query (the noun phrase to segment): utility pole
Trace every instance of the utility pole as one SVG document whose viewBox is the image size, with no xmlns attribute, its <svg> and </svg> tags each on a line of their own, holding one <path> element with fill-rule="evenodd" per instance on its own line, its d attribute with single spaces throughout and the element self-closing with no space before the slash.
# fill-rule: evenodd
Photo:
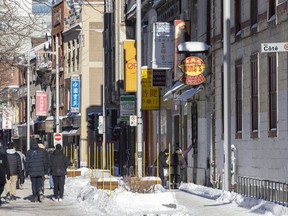
<svg viewBox="0 0 288 216">
<path fill-rule="evenodd" d="M 141 0 L 137 0 L 136 8 L 136 35 L 137 43 L 136 47 L 137 51 L 137 142 L 138 152 L 137 156 L 138 160 L 138 177 L 142 177 L 142 142 L 143 144 L 142 135 L 143 130 L 142 117 L 141 109 L 142 107 L 142 87 L 141 82 L 142 76 L 141 65 L 142 67 L 141 56 Z"/>
<path fill-rule="evenodd" d="M 225 0 L 224 3 L 224 21 L 223 19 L 224 25 L 224 41 L 223 45 L 224 55 L 224 155 L 225 153 L 224 160 L 225 158 L 224 165 L 224 189 L 231 192 L 231 62 L 230 58 L 231 54 L 230 47 L 230 0 Z"/>
<path fill-rule="evenodd" d="M 56 36 L 55 39 L 56 47 L 55 45 L 56 49 L 56 133 L 59 133 L 60 131 L 59 113 L 59 47 L 58 36 Z"/>
<path fill-rule="evenodd" d="M 30 148 L 30 51 L 28 51 L 27 56 L 28 54 L 27 59 L 28 59 L 27 66 L 27 80 L 26 78 L 27 82 L 27 111 L 26 115 L 27 137 L 26 146 L 27 152 Z"/>
</svg>

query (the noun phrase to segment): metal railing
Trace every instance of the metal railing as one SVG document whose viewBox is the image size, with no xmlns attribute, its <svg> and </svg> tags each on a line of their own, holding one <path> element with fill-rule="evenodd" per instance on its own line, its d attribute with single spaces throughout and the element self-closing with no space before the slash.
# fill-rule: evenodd
<svg viewBox="0 0 288 216">
<path fill-rule="evenodd" d="M 255 178 L 238 176 L 237 189 L 237 193 L 238 193 L 242 195 L 260 199 L 263 199 L 269 201 L 286 206 L 288 206 L 288 183 L 279 182 L 275 181 L 260 179 Z"/>
</svg>

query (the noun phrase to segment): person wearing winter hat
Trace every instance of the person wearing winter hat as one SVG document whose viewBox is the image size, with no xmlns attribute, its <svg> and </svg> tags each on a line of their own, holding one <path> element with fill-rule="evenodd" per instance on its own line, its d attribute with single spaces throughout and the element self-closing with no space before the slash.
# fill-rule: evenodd
<svg viewBox="0 0 288 216">
<path fill-rule="evenodd" d="M 2 147 L 1 145 L 0 156 L 0 207 L 1 205 L 1 196 L 4 190 L 4 186 L 5 186 L 7 180 L 6 179 L 10 180 L 9 166 L 7 156 L 5 153 L 5 151 L 2 151 Z"/>
<path fill-rule="evenodd" d="M 42 183 L 43 177 L 47 171 L 48 167 L 48 163 L 47 158 L 45 154 L 45 150 L 39 148 L 39 147 L 36 140 L 31 140 L 31 147 L 28 151 L 26 155 L 26 170 L 29 176 L 30 176 L 32 187 L 32 193 L 33 195 L 32 202 L 38 202 L 36 201 L 42 202 L 43 198 L 42 189 Z"/>
<path fill-rule="evenodd" d="M 6 195 L 6 200 L 16 200 L 16 183 L 17 185 L 18 176 L 20 176 L 21 170 L 21 160 L 20 155 L 16 152 L 14 143 L 12 142 L 8 144 L 8 149 L 6 150 L 6 154 L 9 166 L 9 173 L 10 179 L 8 179 L 7 178 L 5 187 Z"/>
<path fill-rule="evenodd" d="M 54 197 L 51 199 L 54 201 L 62 201 L 64 193 L 64 188 L 66 171 L 68 166 L 68 160 L 65 155 L 62 151 L 62 147 L 59 143 L 58 145 L 57 143 L 56 148 L 50 157 L 49 162 L 49 163 L 51 170 L 51 175 L 53 176 L 54 190 L 53 188 Z"/>
</svg>

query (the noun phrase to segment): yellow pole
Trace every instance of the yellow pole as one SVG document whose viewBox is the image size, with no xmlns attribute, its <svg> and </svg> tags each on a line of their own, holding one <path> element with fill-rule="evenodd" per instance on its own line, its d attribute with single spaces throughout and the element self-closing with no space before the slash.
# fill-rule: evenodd
<svg viewBox="0 0 288 216">
<path fill-rule="evenodd" d="M 94 141 L 94 172 L 95 176 L 94 176 L 96 179 L 96 141 Z"/>
<path fill-rule="evenodd" d="M 168 187 L 170 191 L 171 189 L 171 145 L 169 142 L 168 149 L 169 147 L 168 158 L 169 156 L 168 163 L 168 174 L 169 183 Z"/>
<path fill-rule="evenodd" d="M 157 184 L 159 184 L 159 178 L 158 180 L 159 176 L 159 144 L 157 141 L 156 152 L 156 167 L 157 171 L 156 169 L 157 173 L 156 171 L 157 180 Z"/>
<path fill-rule="evenodd" d="M 142 146 L 143 150 L 143 161 L 142 172 L 142 176 L 145 177 L 145 142 L 143 142 L 143 148 Z"/>
<path fill-rule="evenodd" d="M 73 155 L 74 151 L 74 148 L 72 147 L 74 147 L 72 143 L 71 145 L 71 152 L 70 150 L 71 154 L 70 152 L 71 156 L 71 159 L 73 170 L 72 172 L 74 177 L 75 177 L 75 169 L 74 164 L 75 166 L 74 161 L 74 153 Z"/>
<path fill-rule="evenodd" d="M 112 143 L 112 173 L 114 177 L 114 170 L 115 172 L 114 167 L 114 143 Z"/>
<path fill-rule="evenodd" d="M 138 170 L 138 153 L 137 155 L 138 151 L 138 146 L 136 142 L 136 149 L 135 156 L 136 154 L 135 159 L 136 157 L 135 164 L 135 173 L 136 175 L 136 170 Z M 128 168 L 128 174 L 129 172 L 129 166 Z"/>
<path fill-rule="evenodd" d="M 88 177 L 90 181 L 90 176 L 91 178 L 90 173 L 90 145 L 88 148 Z"/>
</svg>

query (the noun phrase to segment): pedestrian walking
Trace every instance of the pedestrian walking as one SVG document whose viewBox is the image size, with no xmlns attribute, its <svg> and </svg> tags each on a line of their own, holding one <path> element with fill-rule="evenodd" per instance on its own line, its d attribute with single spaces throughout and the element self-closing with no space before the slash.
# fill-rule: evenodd
<svg viewBox="0 0 288 216">
<path fill-rule="evenodd" d="M 64 188 L 66 171 L 68 166 L 68 160 L 65 155 L 62 151 L 62 146 L 59 144 L 57 144 L 55 149 L 50 157 L 50 161 L 49 162 L 51 170 L 51 173 L 53 177 L 54 189 L 53 188 L 54 197 L 51 199 L 54 201 L 62 201 L 64 193 Z"/>
<path fill-rule="evenodd" d="M 43 141 L 39 140 L 37 141 L 39 149 L 43 151 L 45 155 L 46 159 L 48 165 L 49 167 L 49 162 L 48 158 L 49 159 L 48 155 L 48 151 L 45 150 L 45 145 L 41 142 Z M 44 198 L 44 193 L 45 189 L 44 191 L 45 179 L 45 174 L 49 174 L 48 173 L 48 167 L 47 168 L 47 173 L 45 171 L 45 173 L 42 177 L 42 182 L 41 191 L 43 196 L 41 197 Z"/>
<path fill-rule="evenodd" d="M 8 143 L 8 149 L 6 150 L 6 154 L 9 166 L 9 173 L 10 179 L 6 179 L 5 189 L 6 193 L 6 200 L 16 200 L 16 185 L 18 178 L 19 175 L 20 177 L 21 169 L 21 160 L 20 155 L 16 152 L 15 148 L 15 144 L 12 142 L 10 143 Z"/>
<path fill-rule="evenodd" d="M 4 190 L 4 187 L 6 183 L 6 179 L 10 180 L 9 166 L 7 156 L 3 150 L 2 146 L 1 148 L 0 153 L 0 206 L 2 205 L 1 196 Z"/>
<path fill-rule="evenodd" d="M 54 189 L 53 177 L 52 174 L 50 166 L 48 168 L 49 182 L 50 189 Z M 50 162 L 50 158 L 53 153 L 55 149 L 54 145 L 53 147 L 48 149 L 48 156 Z"/>
<path fill-rule="evenodd" d="M 172 188 L 175 189 L 179 188 L 179 186 L 181 182 L 181 168 L 186 167 L 185 162 L 186 164 L 183 153 L 180 147 L 176 145 L 175 151 L 172 153 L 171 158 L 171 162 L 170 164 L 171 168 L 170 175 L 171 173 L 171 178 Z"/>
<path fill-rule="evenodd" d="M 38 202 L 36 201 L 42 202 L 44 196 L 42 192 L 42 186 L 43 176 L 47 173 L 48 163 L 47 158 L 43 149 L 40 149 L 36 141 L 37 140 L 31 140 L 31 147 L 29 151 L 27 152 L 26 157 L 26 170 L 30 178 L 32 186 L 32 196 L 33 194 L 32 202 Z"/>
<path fill-rule="evenodd" d="M 20 174 L 17 181 L 16 189 L 23 189 L 23 185 L 25 181 L 25 170 L 26 156 L 22 153 L 21 148 L 17 148 L 16 151 L 19 155 L 21 160 L 21 169 Z"/>
<path fill-rule="evenodd" d="M 169 155 L 169 150 L 167 149 L 163 150 L 165 151 L 160 151 L 159 156 L 159 178 L 160 176 L 162 186 L 165 186 L 165 171 L 164 173 L 165 169 L 167 172 L 168 165 L 166 161 L 167 161 L 168 153 Z"/>
</svg>

